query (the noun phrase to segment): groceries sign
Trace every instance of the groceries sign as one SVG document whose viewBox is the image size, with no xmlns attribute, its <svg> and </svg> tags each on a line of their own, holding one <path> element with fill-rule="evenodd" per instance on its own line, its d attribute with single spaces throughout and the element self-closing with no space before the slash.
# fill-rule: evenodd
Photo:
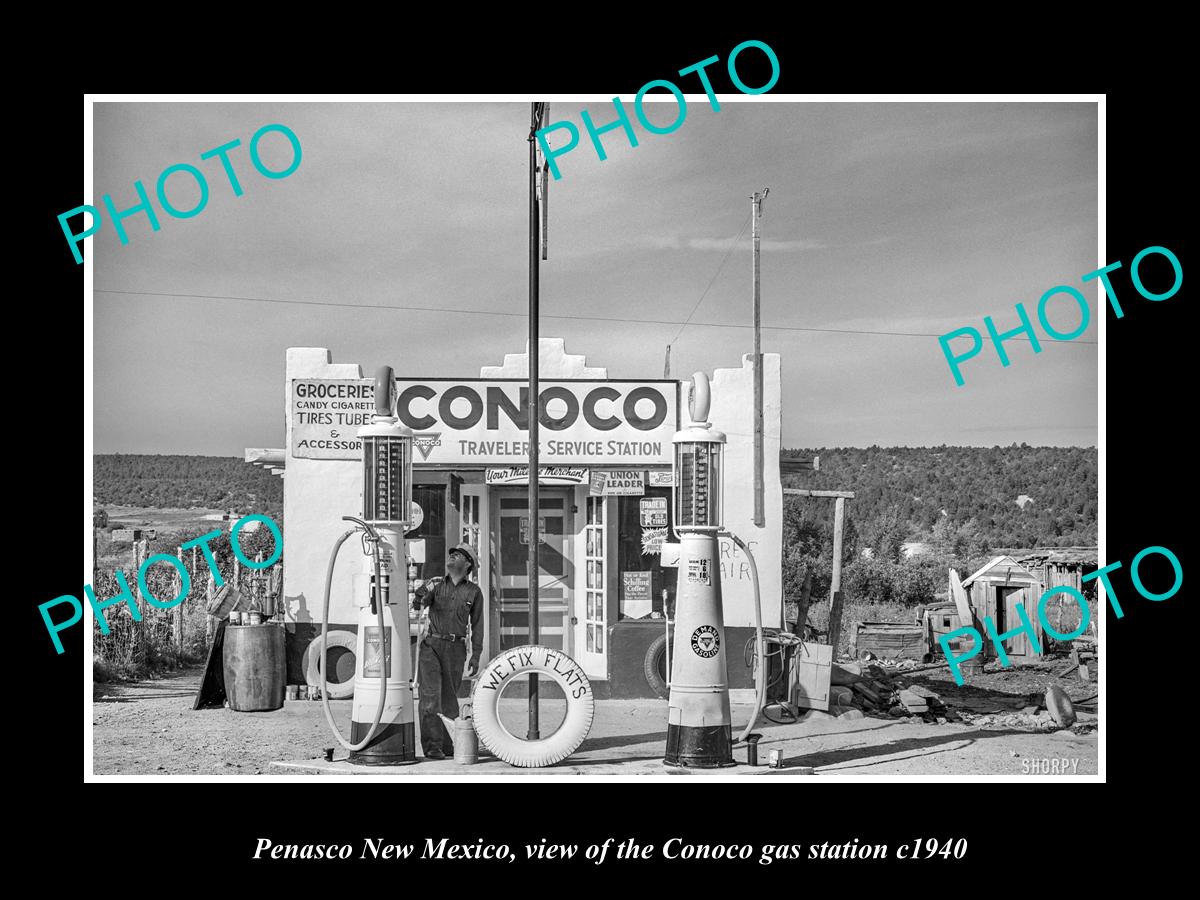
<svg viewBox="0 0 1200 900">
<path fill-rule="evenodd" d="M 631 466 L 671 464 L 672 438 L 677 429 L 677 381 L 542 381 L 539 399 L 539 458 L 546 464 L 606 463 Z M 517 464 L 528 459 L 528 384 L 523 380 L 397 380 L 397 413 L 401 422 L 414 431 L 414 464 Z M 290 408 L 290 452 L 294 458 L 359 459 L 362 453 L 356 430 L 370 422 L 374 409 L 372 380 L 296 379 L 292 381 Z"/>
</svg>

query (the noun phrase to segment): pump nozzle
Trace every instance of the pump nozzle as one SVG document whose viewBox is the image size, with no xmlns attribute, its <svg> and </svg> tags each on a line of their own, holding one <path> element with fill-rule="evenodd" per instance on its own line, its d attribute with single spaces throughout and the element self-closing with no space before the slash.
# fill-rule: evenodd
<svg viewBox="0 0 1200 900">
<path fill-rule="evenodd" d="M 376 371 L 374 387 L 375 410 L 377 416 L 393 416 L 393 398 L 395 385 L 393 368 L 389 366 L 380 366 Z"/>
</svg>

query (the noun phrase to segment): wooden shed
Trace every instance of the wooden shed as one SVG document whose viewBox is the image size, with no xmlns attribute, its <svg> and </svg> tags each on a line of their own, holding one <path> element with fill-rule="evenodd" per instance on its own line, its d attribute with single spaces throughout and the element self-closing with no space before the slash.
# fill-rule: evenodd
<svg viewBox="0 0 1200 900">
<path fill-rule="evenodd" d="M 962 582 L 971 611 L 981 624 L 985 616 L 991 618 L 998 635 L 1021 626 L 1023 622 L 1016 611 L 1016 604 L 1021 604 L 1040 644 L 1045 647 L 1045 637 L 1037 615 L 1037 605 L 1043 591 L 1042 583 L 1035 573 L 1019 563 L 1011 556 L 996 556 Z M 1025 632 L 1004 641 L 1005 650 L 1013 665 L 1037 658 L 1039 654 Z M 997 658 L 996 649 L 990 640 L 985 640 L 984 655 L 989 658 Z"/>
<path fill-rule="evenodd" d="M 1068 547 L 1064 548 L 1048 548 L 1030 551 L 1015 557 L 1020 564 L 1033 573 L 1043 584 L 1047 590 L 1056 586 L 1067 585 L 1076 589 L 1091 599 L 1095 596 L 1095 580 L 1085 583 L 1081 579 L 1098 568 L 1097 547 Z"/>
<path fill-rule="evenodd" d="M 1097 580 L 1084 582 L 1083 578 L 1098 568 L 1097 548 L 1091 547 L 1069 547 L 1064 548 L 1047 548 L 1014 555 L 1018 562 L 1038 577 L 1046 591 L 1059 586 L 1068 586 L 1081 593 L 1088 602 L 1090 611 L 1089 630 L 1095 635 Z M 1082 612 L 1076 600 L 1067 595 L 1060 594 L 1050 597 L 1046 607 L 1046 622 L 1060 634 L 1073 634 L 1081 622 Z M 1070 641 L 1056 641 L 1048 635 L 1043 646 L 1044 651 L 1062 649 L 1070 645 Z"/>
</svg>

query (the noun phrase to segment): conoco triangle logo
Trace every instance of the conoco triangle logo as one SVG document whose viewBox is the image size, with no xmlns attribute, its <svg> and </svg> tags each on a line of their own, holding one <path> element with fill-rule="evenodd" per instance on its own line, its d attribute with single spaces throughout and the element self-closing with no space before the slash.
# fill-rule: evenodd
<svg viewBox="0 0 1200 900">
<path fill-rule="evenodd" d="M 429 433 L 419 434 L 414 436 L 414 445 L 420 453 L 423 460 L 427 460 L 433 448 L 441 445 L 440 434 L 440 433 Z"/>
</svg>

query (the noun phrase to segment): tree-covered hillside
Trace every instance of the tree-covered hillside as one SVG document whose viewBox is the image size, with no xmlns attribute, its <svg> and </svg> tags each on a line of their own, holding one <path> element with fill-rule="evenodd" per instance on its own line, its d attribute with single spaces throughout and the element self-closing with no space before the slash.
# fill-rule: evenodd
<svg viewBox="0 0 1200 900">
<path fill-rule="evenodd" d="M 1097 542 L 1097 451 L 1093 448 L 1012 447 L 846 448 L 783 451 L 787 456 L 820 456 L 820 471 L 784 475 L 785 487 L 854 491 L 855 499 L 847 501 L 843 548 L 843 590 L 850 603 L 876 604 L 874 615 L 895 615 L 894 609 L 925 604 L 947 591 L 947 569 L 952 566 L 965 576 L 1000 548 L 1033 548 L 1053 546 L 1094 546 Z M 812 596 L 818 602 L 829 596 L 832 567 L 833 500 L 785 495 L 783 523 L 783 582 L 785 599 L 792 605 L 801 595 L 805 577 L 812 575 Z M 909 541 L 922 543 L 921 552 L 907 559 L 901 548 Z"/>
<path fill-rule="evenodd" d="M 787 450 L 784 455 L 820 455 L 820 470 L 784 476 L 785 487 L 855 491 L 856 497 L 847 506 L 861 536 L 868 534 L 877 538 L 881 527 L 902 541 L 945 541 L 947 530 L 964 531 L 967 539 L 992 547 L 1094 546 L 1098 540 L 1097 449 L 1072 447 L 1032 447 L 1014 444 L 1008 447 L 850 448 Z"/>
<path fill-rule="evenodd" d="M 278 520 L 282 518 L 283 480 L 263 468 L 249 464 L 238 458 L 191 456 L 114 454 L 93 456 L 94 495 L 98 503 L 130 506 L 233 509 L 240 513 L 264 513 Z"/>
</svg>

